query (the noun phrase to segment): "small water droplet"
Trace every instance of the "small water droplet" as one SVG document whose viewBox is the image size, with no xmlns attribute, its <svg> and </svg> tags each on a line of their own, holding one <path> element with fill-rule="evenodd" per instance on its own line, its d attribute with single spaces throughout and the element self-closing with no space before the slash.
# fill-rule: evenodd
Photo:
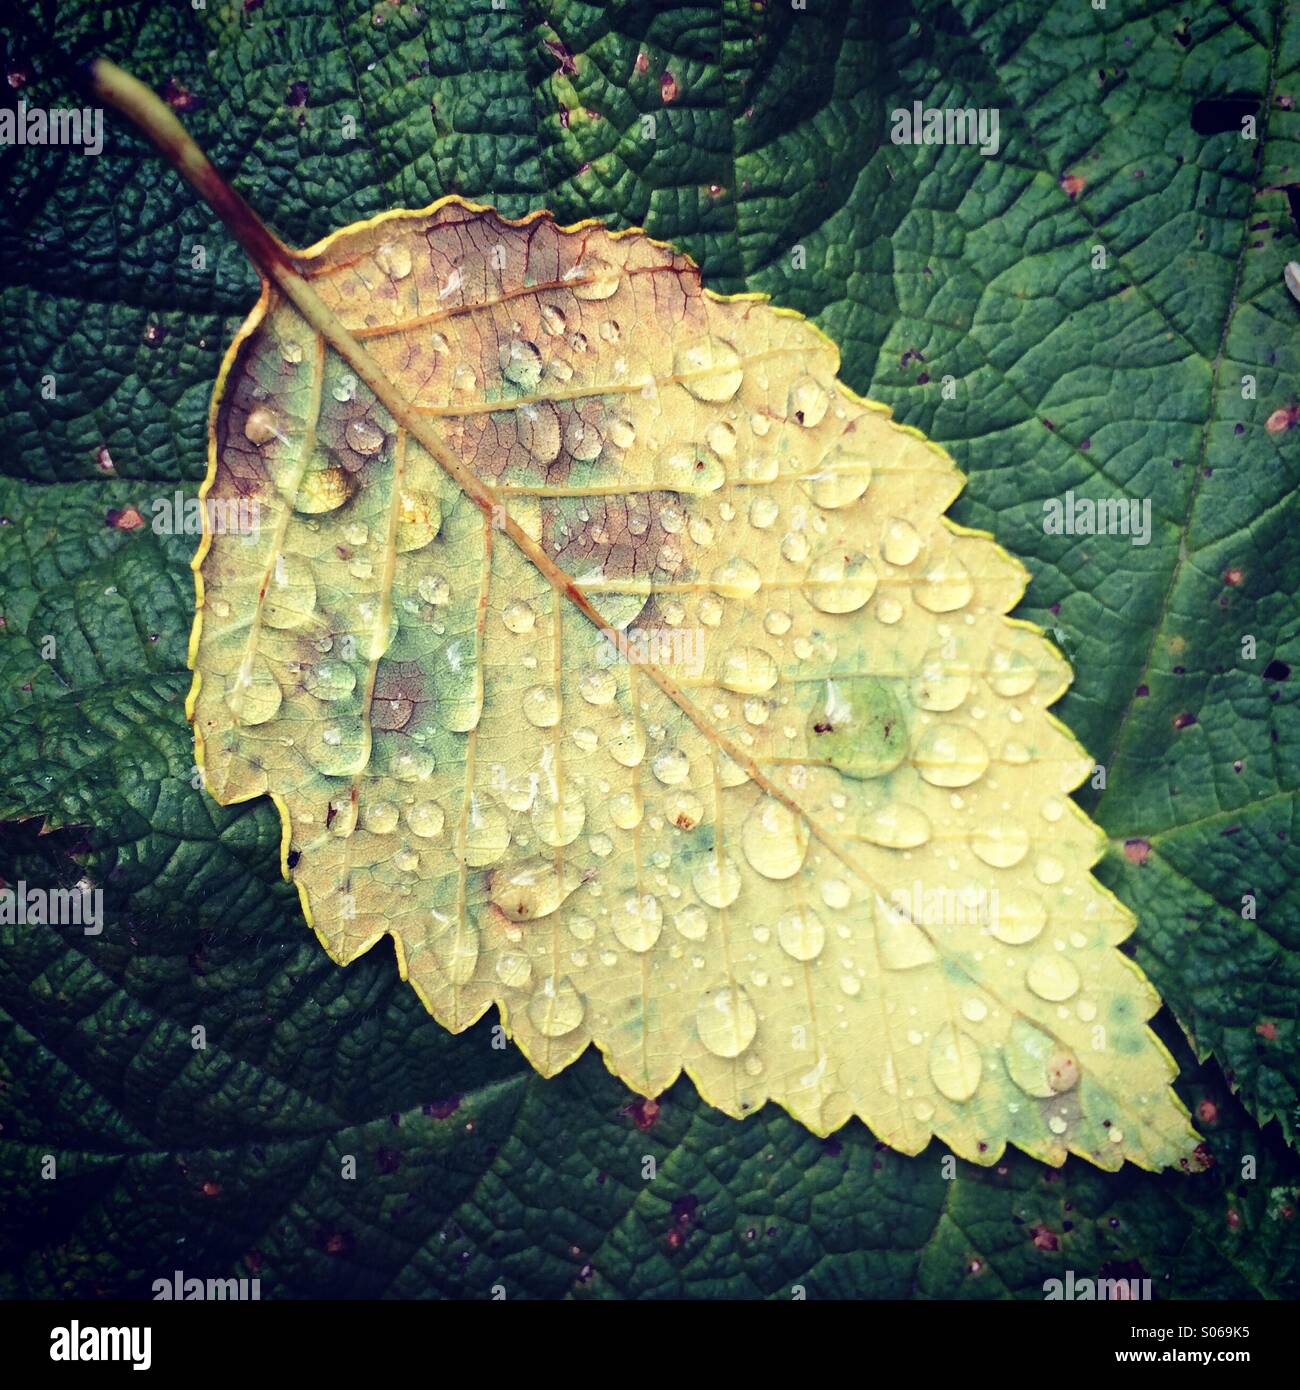
<svg viewBox="0 0 1300 1390">
<path fill-rule="evenodd" d="M 626 897 L 612 912 L 612 924 L 616 938 L 628 949 L 638 953 L 646 951 L 653 947 L 658 940 L 662 929 L 662 910 L 657 898 L 650 893 L 639 897 L 634 895 Z"/>
<path fill-rule="evenodd" d="M 1072 997 L 1080 988 L 1080 977 L 1077 969 L 1069 959 L 1058 953 L 1051 954 L 1043 953 L 1034 957 L 1027 970 L 1025 980 L 1029 989 L 1043 999 L 1052 1002 L 1062 1002 Z"/>
<path fill-rule="evenodd" d="M 378 452 L 385 442 L 385 432 L 367 417 L 358 417 L 350 420 L 344 432 L 348 445 L 358 453 L 371 454 Z"/>
<path fill-rule="evenodd" d="M 806 962 L 815 959 L 822 951 L 825 941 L 826 933 L 824 924 L 814 911 L 806 908 L 784 913 L 777 921 L 777 938 L 782 949 L 795 960 Z"/>
<path fill-rule="evenodd" d="M 704 861 L 696 868 L 692 878 L 693 885 L 701 900 L 709 906 L 720 909 L 730 906 L 739 896 L 742 884 L 740 872 L 729 856 L 715 854 Z"/>
</svg>

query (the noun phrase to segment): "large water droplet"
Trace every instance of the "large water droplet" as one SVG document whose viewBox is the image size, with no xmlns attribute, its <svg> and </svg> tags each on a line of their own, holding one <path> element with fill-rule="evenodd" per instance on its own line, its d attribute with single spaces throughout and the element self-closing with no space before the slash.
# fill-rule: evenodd
<svg viewBox="0 0 1300 1390">
<path fill-rule="evenodd" d="M 423 838 L 435 838 L 441 834 L 445 823 L 445 816 L 441 806 L 431 800 L 422 800 L 411 805 L 406 812 L 406 821 L 412 833 Z"/>
<path fill-rule="evenodd" d="M 989 665 L 989 684 L 998 695 L 1011 698 L 1026 694 L 1035 686 L 1039 675 L 1038 670 L 1023 652 L 1001 648 L 992 653 Z"/>
<path fill-rule="evenodd" d="M 543 367 L 541 353 L 533 343 L 515 338 L 501 350 L 501 367 L 504 378 L 527 393 L 533 391 L 540 383 Z"/>
<path fill-rule="evenodd" d="M 584 673 L 579 682 L 579 691 L 583 699 L 594 706 L 606 705 L 613 700 L 617 687 L 616 679 L 611 671 L 601 668 L 594 668 Z"/>
<path fill-rule="evenodd" d="M 1029 847 L 1029 836 L 1023 827 L 1011 821 L 993 821 L 984 824 L 973 831 L 970 837 L 971 848 L 977 857 L 990 866 L 997 868 L 1011 868 L 1025 857 Z"/>
<path fill-rule="evenodd" d="M 925 654 L 920 671 L 912 680 L 909 687 L 912 700 L 919 708 L 933 712 L 947 712 L 960 706 L 970 692 L 971 680 L 968 669 L 946 657 L 941 649 L 935 648 Z"/>
<path fill-rule="evenodd" d="M 578 886 L 580 875 L 570 867 L 559 873 L 553 860 L 534 859 L 494 871 L 490 876 L 488 888 L 490 900 L 510 920 L 518 922 L 538 920 L 552 914 Z"/>
<path fill-rule="evenodd" d="M 827 681 L 813 704 L 806 722 L 807 743 L 813 756 L 827 760 L 836 770 L 847 776 L 864 779 L 882 776 L 897 767 L 906 755 L 908 744 L 907 728 L 901 708 L 886 682 L 869 677 L 849 677 Z"/>
<path fill-rule="evenodd" d="M 780 945 L 792 958 L 804 962 L 814 960 L 823 949 L 826 933 L 824 924 L 815 912 L 809 909 L 801 909 L 784 913 L 777 921 L 777 937 Z"/>
<path fill-rule="evenodd" d="M 608 743 L 608 751 L 615 761 L 626 767 L 638 766 L 644 758 L 646 749 L 645 733 L 637 720 L 623 719 Z"/>
<path fill-rule="evenodd" d="M 740 872 L 729 856 L 712 855 L 695 869 L 692 879 L 694 889 L 705 904 L 720 909 L 730 906 L 738 898 L 742 883 Z"/>
<path fill-rule="evenodd" d="M 829 406 L 829 395 L 821 383 L 811 376 L 804 376 L 795 382 L 790 389 L 788 410 L 790 417 L 803 427 L 811 428 L 821 423 Z"/>
<path fill-rule="evenodd" d="M 701 1042 L 709 1051 L 722 1058 L 738 1057 L 751 1043 L 756 1035 L 758 1020 L 753 1004 L 741 986 L 736 985 L 705 993 L 697 1011 L 697 1028 Z"/>
<path fill-rule="evenodd" d="M 681 784 L 688 778 L 690 771 L 690 764 L 686 754 L 680 748 L 665 748 L 656 754 L 652 762 L 652 770 L 656 778 L 665 785 L 674 786 Z"/>
<path fill-rule="evenodd" d="M 280 435 L 279 424 L 273 412 L 265 406 L 258 406 L 249 413 L 244 426 L 244 435 L 254 444 L 259 446 Z"/>
<path fill-rule="evenodd" d="M 754 870 L 769 879 L 782 880 L 794 876 L 802 866 L 807 852 L 809 833 L 804 819 L 795 816 L 784 804 L 769 796 L 755 804 L 742 825 L 741 843 L 746 859 Z"/>
<path fill-rule="evenodd" d="M 1060 953 L 1044 953 L 1034 957 L 1026 973 L 1026 983 L 1029 989 L 1043 999 L 1052 1002 L 1061 1002 L 1070 998 L 1078 991 L 1080 984 L 1079 972 L 1070 960 Z"/>
<path fill-rule="evenodd" d="M 697 904 L 688 904 L 676 913 L 673 918 L 674 928 L 685 938 L 692 941 L 702 940 L 707 934 L 710 916 Z"/>
<path fill-rule="evenodd" d="M 957 724 L 935 724 L 925 731 L 917 745 L 913 761 L 922 777 L 933 786 L 953 788 L 969 785 L 979 779 L 989 767 L 989 752 L 980 737 L 972 730 Z"/>
<path fill-rule="evenodd" d="M 558 723 L 561 713 L 560 699 L 555 688 L 549 685 L 536 685 L 526 691 L 521 702 L 523 713 L 530 723 L 539 728 L 549 728 Z"/>
<path fill-rule="evenodd" d="M 442 973 L 448 982 L 457 986 L 467 984 L 474 974 L 480 951 L 479 933 L 474 924 L 468 921 L 446 923 L 430 937 L 431 948 Z"/>
<path fill-rule="evenodd" d="M 1047 1063 L 1058 1050 L 1058 1044 L 1048 1035 L 1021 1018 L 1015 1018 L 1012 1023 L 1003 1051 L 1004 1064 L 1011 1079 L 1025 1094 L 1044 1100 L 1054 1094 L 1047 1076 Z"/>
<path fill-rule="evenodd" d="M 371 454 L 378 452 L 385 442 L 385 431 L 367 417 L 362 416 L 350 420 L 345 431 L 346 440 L 349 446 L 358 453 Z"/>
<path fill-rule="evenodd" d="M 970 575 L 960 560 L 953 553 L 949 552 L 938 558 L 925 573 L 923 582 L 914 588 L 915 601 L 930 612 L 940 613 L 954 611 L 966 606 L 973 596 L 974 588 Z"/>
<path fill-rule="evenodd" d="M 818 466 L 817 472 L 801 479 L 801 486 L 817 505 L 828 510 L 839 509 L 850 505 L 863 496 L 870 482 L 872 473 L 870 462 L 864 457 L 838 445 Z"/>
<path fill-rule="evenodd" d="M 258 655 L 244 675 L 231 684 L 225 701 L 238 722 L 244 725 L 255 725 L 267 722 L 278 712 L 283 698 L 281 689 L 266 661 Z"/>
<path fill-rule="evenodd" d="M 875 920 L 877 940 L 882 962 L 888 969 L 907 970 L 932 963 L 938 959 L 937 951 L 927 936 L 896 907 L 877 896 Z"/>
<path fill-rule="evenodd" d="M 641 896 L 632 895 L 624 898 L 612 911 L 612 923 L 615 936 L 628 949 L 638 953 L 646 951 L 653 947 L 659 938 L 662 929 L 663 915 L 658 899 L 651 893 Z"/>
<path fill-rule="evenodd" d="M 375 260 L 382 271 L 397 281 L 411 274 L 412 262 L 410 251 L 404 243 L 394 242 L 381 245 L 375 253 Z"/>
<path fill-rule="evenodd" d="M 739 355 L 733 347 L 717 338 L 707 337 L 689 346 L 678 349 L 674 356 L 674 373 L 681 378 L 687 391 L 698 400 L 713 403 L 722 403 L 730 400 L 739 388 L 743 378 Z"/>
<path fill-rule="evenodd" d="M 948 1099 L 955 1102 L 968 1101 L 978 1087 L 982 1069 L 982 1059 L 978 1044 L 964 1031 L 946 1025 L 940 1029 L 931 1046 L 928 1063 L 931 1078 L 938 1090 Z"/>
<path fill-rule="evenodd" d="M 476 791 L 471 793 L 465 827 L 463 853 L 464 862 L 471 867 L 483 867 L 499 859 L 509 844 L 511 836 L 506 815 L 496 800 L 490 793 Z"/>
<path fill-rule="evenodd" d="M 619 284 L 619 271 L 607 261 L 593 256 L 586 258 L 566 274 L 566 279 L 572 278 L 575 282 L 571 290 L 576 298 L 586 301 L 602 301 L 614 296 Z"/>
<path fill-rule="evenodd" d="M 747 559 L 737 556 L 729 560 L 713 572 L 710 582 L 714 590 L 723 598 L 749 598 L 761 588 L 761 576 L 755 565 Z"/>
<path fill-rule="evenodd" d="M 996 910 L 990 914 L 989 932 L 998 940 L 1011 945 L 1024 944 L 1036 938 L 1042 931 L 1047 919 L 1047 911 L 1042 899 L 1030 890 L 1018 888 L 1007 888 L 998 891 Z"/>
<path fill-rule="evenodd" d="M 527 1009 L 530 1021 L 540 1034 L 549 1038 L 559 1038 L 571 1033 L 581 1024 L 585 1013 L 585 1002 L 567 977 L 557 980 L 553 976 L 547 978 L 530 1000 Z"/>
<path fill-rule="evenodd" d="M 580 790 L 573 786 L 565 786 L 558 799 L 549 791 L 537 796 L 530 813 L 530 820 L 539 839 L 553 847 L 562 847 L 573 842 L 581 832 L 585 824 L 586 812 L 585 800 Z"/>
<path fill-rule="evenodd" d="M 764 650 L 753 647 L 742 647 L 727 652 L 724 657 L 718 679 L 721 687 L 736 693 L 750 695 L 763 694 L 774 687 L 778 678 L 778 670 L 774 659 Z"/>
</svg>

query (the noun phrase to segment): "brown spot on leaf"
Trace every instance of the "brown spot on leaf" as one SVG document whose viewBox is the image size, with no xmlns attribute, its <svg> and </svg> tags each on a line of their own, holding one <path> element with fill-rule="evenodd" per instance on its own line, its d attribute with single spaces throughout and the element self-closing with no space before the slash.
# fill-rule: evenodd
<svg viewBox="0 0 1300 1390">
<path fill-rule="evenodd" d="M 1125 841 L 1123 852 L 1128 861 L 1140 866 L 1146 863 L 1151 851 L 1150 841 L 1140 838 L 1133 838 Z"/>
<path fill-rule="evenodd" d="M 1061 177 L 1059 182 L 1062 190 L 1071 200 L 1075 199 L 1083 189 L 1085 185 L 1085 179 L 1081 176 L 1073 174 L 1066 174 Z"/>
</svg>

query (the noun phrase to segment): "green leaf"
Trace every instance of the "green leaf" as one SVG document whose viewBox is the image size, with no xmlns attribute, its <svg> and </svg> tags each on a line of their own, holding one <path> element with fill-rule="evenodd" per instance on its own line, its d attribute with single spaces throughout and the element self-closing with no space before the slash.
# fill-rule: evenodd
<svg viewBox="0 0 1300 1390">
<path fill-rule="evenodd" d="M 51 836 L 6 833 L 3 878 L 104 884 L 110 909 L 102 937 L 7 926 L 0 966 L 1 1159 L 20 1193 L 4 1228 L 8 1292 L 146 1291 L 182 1251 L 205 1276 L 261 1264 L 268 1292 L 485 1295 L 498 1277 L 520 1293 L 827 1294 L 1041 1296 L 1044 1278 L 1139 1265 L 1164 1294 L 1295 1294 L 1294 1140 L 1300 967 L 1294 834 L 1296 609 L 1296 432 L 1265 423 L 1295 401 L 1297 310 L 1281 279 L 1295 239 L 1286 192 L 1299 38 L 1282 0 L 1184 19 L 1184 7 L 918 5 L 914 14 L 859 3 L 811 11 L 578 5 L 298 5 L 258 6 L 32 5 L 5 36 L 30 104 L 74 102 L 67 63 L 101 51 L 201 102 L 183 119 L 283 237 L 304 245 L 346 221 L 458 191 L 517 216 L 537 207 L 646 229 L 692 253 L 718 291 L 760 290 L 811 317 L 843 347 L 845 380 L 945 446 L 972 478 L 953 515 L 992 533 L 1034 573 L 1020 615 L 1063 632 L 1077 678 L 1057 712 L 1107 771 L 1106 787 L 1081 798 L 1114 846 L 1103 877 L 1138 915 L 1134 953 L 1210 1067 L 1185 1062 L 1181 1089 L 1219 1162 L 1201 1175 L 1048 1171 L 1024 1158 L 943 1181 L 937 1145 L 913 1160 L 880 1151 L 853 1125 L 827 1149 L 770 1107 L 741 1123 L 716 1116 L 679 1082 L 644 1133 L 595 1058 L 545 1083 L 492 1044 L 489 1022 L 454 1040 L 428 1019 L 378 952 L 339 972 L 300 925 L 296 900 L 277 876 L 277 818 L 264 804 L 218 809 L 195 789 L 183 709 L 193 538 L 105 526 L 108 511 L 150 503 L 202 478 L 206 406 L 222 345 L 255 293 L 236 246 L 143 146 L 113 125 L 98 159 L 65 150 L 6 150 L 2 277 L 4 414 L 0 732 L 7 747 L 0 812 L 70 827 Z M 1001 152 L 888 144 L 889 111 L 913 102 L 1000 108 Z M 1152 543 L 1044 534 L 1042 501 L 1067 492 L 1152 500 Z M 1197 104 L 1243 93 L 1258 99 L 1258 139 L 1197 131 L 1215 118 Z M 38 1176 L 45 1152 L 59 1158 L 62 1189 Z M 358 1182 L 339 1181 L 342 1153 L 358 1155 Z M 215 1040 L 204 1054 L 189 1046 L 196 1022 Z M 1215 1064 L 1229 1068 L 1243 1107 L 1229 1098 Z"/>
</svg>

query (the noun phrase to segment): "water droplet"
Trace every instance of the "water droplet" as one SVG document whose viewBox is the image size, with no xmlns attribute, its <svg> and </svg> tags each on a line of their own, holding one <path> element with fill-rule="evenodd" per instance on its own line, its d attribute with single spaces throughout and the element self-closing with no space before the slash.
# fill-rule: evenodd
<svg viewBox="0 0 1300 1390">
<path fill-rule="evenodd" d="M 898 702 L 885 682 L 869 677 L 849 677 L 825 682 L 823 697 L 814 701 L 806 723 L 806 736 L 813 755 L 825 759 L 838 771 L 847 776 L 864 779 L 882 776 L 896 768 L 907 754 L 907 727 Z"/>
<path fill-rule="evenodd" d="M 1048 1061 L 1046 1070 L 1048 1087 L 1055 1094 L 1062 1094 L 1074 1088 L 1080 1078 L 1080 1070 L 1077 1059 L 1070 1053 L 1058 1049 Z"/>
<path fill-rule="evenodd" d="M 972 684 L 969 672 L 944 654 L 940 648 L 935 648 L 926 653 L 920 669 L 908 686 L 912 700 L 919 708 L 933 712 L 948 712 L 960 706 L 969 693 Z"/>
<path fill-rule="evenodd" d="M 469 867 L 483 867 L 498 860 L 509 845 L 511 836 L 506 816 L 495 798 L 487 792 L 471 792 L 464 833 L 463 858 Z"/>
<path fill-rule="evenodd" d="M 709 915 L 698 904 L 689 904 L 676 913 L 673 918 L 674 927 L 686 939 L 696 941 L 704 939 L 707 933 L 709 922 Z"/>
<path fill-rule="evenodd" d="M 1010 821 L 997 821 L 987 823 L 974 830 L 970 837 L 970 846 L 976 856 L 991 867 L 1000 868 L 1009 868 L 1020 862 L 1028 852 L 1029 836 L 1023 827 Z"/>
<path fill-rule="evenodd" d="M 692 541 L 697 545 L 703 548 L 707 548 L 713 544 L 715 537 L 715 529 L 711 521 L 702 516 L 695 515 L 690 518 L 688 525 L 688 533 Z"/>
<path fill-rule="evenodd" d="M 932 830 L 929 819 L 918 809 L 902 804 L 891 804 L 863 814 L 858 820 L 858 835 L 871 843 L 893 849 L 913 849 L 925 844 L 931 837 Z"/>
<path fill-rule="evenodd" d="M 436 606 L 447 603 L 450 596 L 450 590 L 446 578 L 441 575 L 434 574 L 421 576 L 417 584 L 417 592 L 424 601 Z"/>
<path fill-rule="evenodd" d="M 978 1087 L 982 1069 L 982 1059 L 978 1045 L 970 1035 L 949 1025 L 940 1028 L 931 1046 L 928 1061 L 929 1074 L 937 1090 L 949 1100 L 956 1102 L 966 1101 L 973 1095 Z"/>
<path fill-rule="evenodd" d="M 914 597 L 916 602 L 929 611 L 939 613 L 954 611 L 966 606 L 973 596 L 974 586 L 968 571 L 955 554 L 948 552 L 938 558 L 925 573 L 923 582 L 914 588 Z"/>
<path fill-rule="evenodd" d="M 560 1038 L 572 1032 L 582 1023 L 585 1012 L 585 1003 L 567 976 L 557 981 L 553 976 L 547 978 L 529 1001 L 527 1012 L 533 1027 L 546 1038 Z"/>
<path fill-rule="evenodd" d="M 665 489 L 688 495 L 705 495 L 716 491 L 726 483 L 725 469 L 720 459 L 707 447 L 686 444 L 670 446 L 659 454 L 654 471 L 656 479 L 662 478 Z"/>
<path fill-rule="evenodd" d="M 557 910 L 578 885 L 581 875 L 569 867 L 561 874 L 553 860 L 534 859 L 493 871 L 488 882 L 489 898 L 502 914 L 514 922 L 534 921 L 548 916 Z"/>
<path fill-rule="evenodd" d="M 801 909 L 783 914 L 777 921 L 777 938 L 782 949 L 795 960 L 806 962 L 815 959 L 823 949 L 826 933 L 824 924 L 815 912 L 809 909 Z"/>
<path fill-rule="evenodd" d="M 292 502 L 296 511 L 310 515 L 316 515 L 335 510 L 349 500 L 353 493 L 355 485 L 351 474 L 337 465 L 323 468 L 314 468 L 305 473 L 299 483 Z"/>
<path fill-rule="evenodd" d="M 758 529 L 766 529 L 774 523 L 779 514 L 779 507 L 776 501 L 770 497 L 760 495 L 753 500 L 750 506 L 748 516 L 751 525 Z"/>
<path fill-rule="evenodd" d="M 496 975 L 502 984 L 509 988 L 523 988 L 528 984 L 531 977 L 531 962 L 528 956 L 520 952 L 506 951 L 497 957 L 495 968 Z"/>
<path fill-rule="evenodd" d="M 698 1008 L 696 1022 L 701 1043 L 718 1057 L 731 1058 L 739 1056 L 752 1043 L 757 1031 L 757 1014 L 743 987 L 736 985 L 705 993 Z"/>
<path fill-rule="evenodd" d="M 375 260 L 382 271 L 396 280 L 403 279 L 411 273 L 412 263 L 410 252 L 405 244 L 398 242 L 381 245 L 375 253 Z"/>
<path fill-rule="evenodd" d="M 829 406 L 829 396 L 824 387 L 814 377 L 806 376 L 796 381 L 790 389 L 788 411 L 790 417 L 806 428 L 811 428 L 821 423 Z"/>
<path fill-rule="evenodd" d="M 530 723 L 539 728 L 549 728 L 558 723 L 561 713 L 560 699 L 555 687 L 547 685 L 536 685 L 526 691 L 521 702 L 523 713 Z"/>
<path fill-rule="evenodd" d="M 563 312 L 557 306 L 550 304 L 542 305 L 540 317 L 545 331 L 552 336 L 558 336 L 565 331 L 567 321 Z"/>
<path fill-rule="evenodd" d="M 438 966 L 448 982 L 457 986 L 466 984 L 472 978 L 478 961 L 480 946 L 478 930 L 470 921 L 449 922 L 430 937 L 430 944 Z"/>
<path fill-rule="evenodd" d="M 781 553 L 784 558 L 792 563 L 799 564 L 806 560 L 809 552 L 809 543 L 804 531 L 790 531 L 783 536 L 781 544 Z"/>
<path fill-rule="evenodd" d="M 715 854 L 704 861 L 695 869 L 692 879 L 694 889 L 705 904 L 720 909 L 730 906 L 738 898 L 742 884 L 740 872 L 729 856 Z"/>
<path fill-rule="evenodd" d="M 601 706 L 609 704 L 615 696 L 617 685 L 615 676 L 608 669 L 594 668 L 585 672 L 579 682 L 579 692 L 585 701 L 594 706 Z"/>
<path fill-rule="evenodd" d="M 507 630 L 518 635 L 531 631 L 535 625 L 536 614 L 530 604 L 521 600 L 513 600 L 507 604 L 502 613 L 502 620 Z"/>
<path fill-rule="evenodd" d="M 531 392 L 540 384 L 543 367 L 541 353 L 533 343 L 516 338 L 503 348 L 501 354 L 501 367 L 504 378 L 524 391 Z"/>
<path fill-rule="evenodd" d="M 1047 917 L 1045 905 L 1037 895 L 1027 889 L 1011 888 L 999 890 L 996 911 L 991 914 L 989 931 L 997 939 L 1009 945 L 1024 944 L 1036 938 L 1043 930 Z"/>
<path fill-rule="evenodd" d="M 741 835 L 742 849 L 751 867 L 766 878 L 777 880 L 788 879 L 797 873 L 803 865 L 808 845 L 808 829 L 803 819 L 795 816 L 784 804 L 769 796 L 755 804 L 744 821 Z"/>
<path fill-rule="evenodd" d="M 925 933 L 896 907 L 877 896 L 876 903 L 876 935 L 882 963 L 890 970 L 907 970 L 930 964 L 938 959 L 937 951 Z"/>
<path fill-rule="evenodd" d="M 1062 1002 L 1072 997 L 1080 988 L 1080 977 L 1077 969 L 1069 959 L 1058 953 L 1049 954 L 1044 953 L 1034 957 L 1027 970 L 1025 980 L 1029 989 L 1043 999 L 1052 1002 Z"/>
<path fill-rule="evenodd" d="M 733 347 L 717 338 L 707 337 L 689 346 L 678 349 L 674 356 L 674 373 L 681 378 L 687 391 L 698 400 L 713 403 L 727 402 L 736 394 L 743 378 L 739 355 Z"/>
<path fill-rule="evenodd" d="M 616 794 L 609 802 L 609 813 L 611 821 L 619 828 L 625 830 L 632 830 L 641 823 L 643 816 L 643 809 L 637 796 L 630 792 L 626 791 Z"/>
<path fill-rule="evenodd" d="M 921 537 L 913 525 L 905 519 L 896 518 L 891 520 L 885 532 L 882 548 L 883 558 L 892 565 L 903 566 L 911 564 L 917 557 L 922 547 Z"/>
<path fill-rule="evenodd" d="M 604 260 L 596 257 L 587 257 L 581 264 L 574 266 L 565 278 L 586 283 L 574 283 L 572 292 L 576 298 L 586 301 L 602 301 L 615 295 L 619 284 L 619 273 L 616 267 Z"/>
<path fill-rule="evenodd" d="M 530 819 L 539 840 L 552 847 L 563 847 L 573 842 L 584 828 L 586 817 L 586 805 L 582 793 L 577 787 L 570 785 L 564 787 L 558 799 L 552 792 L 545 792 L 537 796 L 530 813 Z"/>
<path fill-rule="evenodd" d="M 318 665 L 307 669 L 304 674 L 304 687 L 317 698 L 326 701 L 343 700 L 352 694 L 356 685 L 356 676 L 352 668 L 340 662 L 323 662 Z"/>
<path fill-rule="evenodd" d="M 572 458 L 581 462 L 590 462 L 598 458 L 603 447 L 603 440 L 599 430 L 576 414 L 572 414 L 566 417 L 563 434 L 564 446 Z"/>
<path fill-rule="evenodd" d="M 711 449 L 722 458 L 730 457 L 734 452 L 736 445 L 736 433 L 733 427 L 725 421 L 715 421 L 706 431 L 705 438 Z"/>
<path fill-rule="evenodd" d="M 960 724 L 934 724 L 923 734 L 916 747 L 914 762 L 922 778 L 934 786 L 953 788 L 969 785 L 979 779 L 989 767 L 989 753 L 983 742 L 975 732 Z"/>
<path fill-rule="evenodd" d="M 849 905 L 852 896 L 850 886 L 838 878 L 830 878 L 822 881 L 820 887 L 823 902 L 830 908 L 837 911 L 845 908 Z"/>
<path fill-rule="evenodd" d="M 1008 1074 L 1017 1087 L 1028 1095 L 1041 1099 L 1049 1098 L 1053 1093 L 1047 1077 L 1047 1063 L 1058 1050 L 1058 1044 L 1045 1033 L 1020 1018 L 1015 1018 L 1003 1049 L 1003 1058 Z"/>
<path fill-rule="evenodd" d="M 445 823 L 445 817 L 442 808 L 435 802 L 428 800 L 422 800 L 411 805 L 406 812 L 407 825 L 414 834 L 423 838 L 435 838 L 441 834 Z"/>
<path fill-rule="evenodd" d="M 686 754 L 678 748 L 666 748 L 656 754 L 651 764 L 653 773 L 660 782 L 669 786 L 675 786 L 685 781 L 690 774 L 690 765 Z"/>
<path fill-rule="evenodd" d="M 233 683 L 226 697 L 226 703 L 240 724 L 251 726 L 267 722 L 279 711 L 283 697 L 281 689 L 266 661 L 259 656 L 255 658 L 244 676 Z"/>
<path fill-rule="evenodd" d="M 992 653 L 989 665 L 989 684 L 998 695 L 1009 698 L 1024 695 L 1032 689 L 1038 680 L 1038 670 L 1022 652 L 999 648 Z"/>
<path fill-rule="evenodd" d="M 639 897 L 634 895 L 626 897 L 612 912 L 612 923 L 615 936 L 629 950 L 640 953 L 651 949 L 658 940 L 662 929 L 662 910 L 657 898 L 650 893 Z"/>
<path fill-rule="evenodd" d="M 665 801 L 664 814 L 669 823 L 684 831 L 692 830 L 701 823 L 704 813 L 704 806 L 700 798 L 692 792 L 684 789 L 675 792 Z"/>
<path fill-rule="evenodd" d="M 777 682 L 778 674 L 776 663 L 767 652 L 755 647 L 741 647 L 725 654 L 718 680 L 723 688 L 736 693 L 748 695 L 758 695 L 771 690 Z"/>
<path fill-rule="evenodd" d="M 850 505 L 862 497 L 871 481 L 872 472 L 870 463 L 866 458 L 852 453 L 841 446 L 833 449 L 819 465 L 817 472 L 801 479 L 801 486 L 816 505 L 828 510 L 840 509 Z"/>
<path fill-rule="evenodd" d="M 385 432 L 367 417 L 358 417 L 349 421 L 345 431 L 346 440 L 349 446 L 358 453 L 371 454 L 378 452 L 385 442 Z"/>
<path fill-rule="evenodd" d="M 832 614 L 842 614 L 856 611 L 865 605 L 875 592 L 877 581 L 876 572 L 865 555 L 839 547 L 822 552 L 810 565 L 804 584 L 804 591 L 810 603 L 821 611 Z"/>
<path fill-rule="evenodd" d="M 639 723 L 631 719 L 624 719 L 620 723 L 616 731 L 609 741 L 607 749 L 616 762 L 626 767 L 634 767 L 640 764 L 644 758 L 646 750 L 646 742 L 644 732 Z"/>
<path fill-rule="evenodd" d="M 399 813 L 397 806 L 387 800 L 370 803 L 364 808 L 362 817 L 364 828 L 377 834 L 390 834 L 397 828 Z"/>
<path fill-rule="evenodd" d="M 983 1000 L 972 996 L 962 1002 L 961 1009 L 963 1016 L 969 1021 L 973 1023 L 981 1022 L 987 1017 L 988 1011 L 987 1007 Z"/>
<path fill-rule="evenodd" d="M 624 418 L 616 418 L 609 423 L 608 431 L 611 441 L 619 448 L 628 449 L 636 440 L 636 429 L 632 422 Z"/>
<path fill-rule="evenodd" d="M 264 406 L 258 406 L 249 413 L 244 426 L 244 434 L 253 444 L 260 446 L 281 433 L 274 413 Z"/>
<path fill-rule="evenodd" d="M 769 635 L 782 636 L 788 632 L 792 624 L 792 617 L 788 612 L 781 610 L 770 610 L 764 617 L 764 629 Z"/>
<path fill-rule="evenodd" d="M 710 582 L 715 591 L 723 598 L 749 598 L 761 588 L 761 576 L 755 564 L 737 555 L 714 571 Z"/>
</svg>

